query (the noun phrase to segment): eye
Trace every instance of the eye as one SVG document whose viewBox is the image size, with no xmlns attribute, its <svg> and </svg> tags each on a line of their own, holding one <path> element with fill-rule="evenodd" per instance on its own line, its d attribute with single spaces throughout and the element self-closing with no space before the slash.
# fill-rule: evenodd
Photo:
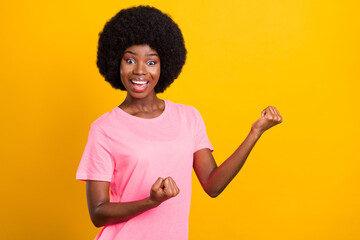
<svg viewBox="0 0 360 240">
<path fill-rule="evenodd" d="M 127 59 L 124 59 L 126 63 L 133 64 L 135 63 L 135 60 L 131 58 Z"/>
<path fill-rule="evenodd" d="M 155 65 L 157 62 L 153 60 L 149 60 L 148 63 L 148 65 Z"/>
</svg>

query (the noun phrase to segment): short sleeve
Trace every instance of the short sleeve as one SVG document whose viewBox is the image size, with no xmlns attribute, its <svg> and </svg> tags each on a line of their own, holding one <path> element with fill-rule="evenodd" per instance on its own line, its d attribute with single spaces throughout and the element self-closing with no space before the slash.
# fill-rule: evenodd
<svg viewBox="0 0 360 240">
<path fill-rule="evenodd" d="M 195 138 L 194 153 L 199 150 L 205 148 L 209 148 L 212 152 L 213 150 L 213 148 L 211 144 L 207 135 L 205 124 L 199 112 L 194 108 L 195 112 Z"/>
<path fill-rule="evenodd" d="M 110 149 L 109 140 L 104 131 L 100 127 L 93 123 L 89 132 L 88 139 L 87 143 L 80 162 L 76 175 L 76 180 L 91 180 L 106 181 L 111 182 L 112 177 L 114 169 L 114 162 L 111 153 Z"/>
</svg>

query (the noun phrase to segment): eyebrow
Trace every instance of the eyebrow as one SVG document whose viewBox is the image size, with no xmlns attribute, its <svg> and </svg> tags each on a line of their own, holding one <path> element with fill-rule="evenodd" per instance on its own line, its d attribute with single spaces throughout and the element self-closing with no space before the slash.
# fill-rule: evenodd
<svg viewBox="0 0 360 240">
<path fill-rule="evenodd" d="M 123 53 L 129 53 L 133 55 L 137 56 L 139 55 L 131 51 L 128 50 Z M 148 54 L 144 55 L 146 56 L 158 56 L 158 54 L 154 53 L 150 53 Z"/>
</svg>

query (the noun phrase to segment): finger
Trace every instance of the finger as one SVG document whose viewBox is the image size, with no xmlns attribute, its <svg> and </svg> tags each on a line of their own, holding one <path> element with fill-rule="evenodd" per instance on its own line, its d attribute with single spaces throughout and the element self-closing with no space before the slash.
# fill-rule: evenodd
<svg viewBox="0 0 360 240">
<path fill-rule="evenodd" d="M 274 115 L 274 119 L 276 122 L 280 122 L 281 118 L 280 114 L 279 113 L 275 107 L 272 107 Z"/>
<path fill-rule="evenodd" d="M 265 118 L 269 120 L 272 120 L 273 118 L 273 113 L 271 107 L 272 106 L 270 106 L 266 108 Z"/>
<path fill-rule="evenodd" d="M 160 188 L 163 189 L 164 189 L 164 180 L 163 178 L 161 184 Z"/>
<path fill-rule="evenodd" d="M 157 190 L 161 188 L 162 188 L 163 184 L 163 180 L 160 176 L 152 186 L 152 189 Z"/>
<path fill-rule="evenodd" d="M 262 117 L 265 117 L 269 112 L 268 107 L 266 108 L 262 111 Z"/>
<path fill-rule="evenodd" d="M 276 112 L 275 107 L 271 106 L 270 108 L 273 116 L 273 120 L 277 122 L 280 120 L 280 116 L 279 118 L 277 111 Z"/>
<path fill-rule="evenodd" d="M 275 106 L 274 108 L 279 118 L 279 122 L 282 122 L 283 118 L 282 120 L 282 117 L 279 112 L 277 108 Z"/>
<path fill-rule="evenodd" d="M 169 188 L 168 193 L 172 195 L 169 196 L 174 196 L 175 192 L 176 194 L 176 189 L 174 188 L 174 184 L 172 178 L 168 177 L 167 179 L 169 184 Z"/>
<path fill-rule="evenodd" d="M 175 196 L 179 194 L 180 192 L 180 190 L 177 185 L 175 181 L 173 181 L 176 191 L 176 192 Z"/>
<path fill-rule="evenodd" d="M 277 115 L 274 107 L 272 106 L 270 106 L 271 114 L 272 112 L 273 116 L 276 116 Z"/>
<path fill-rule="evenodd" d="M 261 117 L 264 117 L 266 113 L 266 109 L 264 109 L 261 114 Z"/>
<path fill-rule="evenodd" d="M 167 196 L 171 196 L 172 195 L 172 191 L 169 180 L 167 177 L 164 181 L 164 191 Z"/>
<path fill-rule="evenodd" d="M 170 177 L 169 178 L 169 182 L 172 189 L 173 196 L 176 196 L 177 195 L 179 191 L 177 186 L 174 180 Z"/>
</svg>

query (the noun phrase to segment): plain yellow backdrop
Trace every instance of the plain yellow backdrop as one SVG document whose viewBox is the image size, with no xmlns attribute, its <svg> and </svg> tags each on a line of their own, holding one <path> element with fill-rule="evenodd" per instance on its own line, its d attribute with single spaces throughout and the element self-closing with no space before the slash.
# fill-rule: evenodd
<svg viewBox="0 0 360 240">
<path fill-rule="evenodd" d="M 201 113 L 205 121 L 209 137 L 215 149 L 214 154 L 218 164 L 222 163 L 242 141 L 263 109 L 269 105 L 277 106 L 285 121 L 265 133 L 257 144 L 239 175 L 218 198 L 212 199 L 205 194 L 194 175 L 189 236 L 191 240 L 214 239 L 360 239 L 360 153 L 360 110 L 360 85 L 359 46 L 360 38 L 359 1 L 264 0 L 252 1 L 189 1 L 41 1 L 1 1 L 0 7 L 0 76 L 2 85 L 1 108 L 1 239 L 93 239 L 99 231 L 90 222 L 87 210 L 84 182 L 75 181 L 75 173 L 85 146 L 90 125 L 98 117 L 121 103 L 126 93 L 112 89 L 99 74 L 95 64 L 98 35 L 106 21 L 123 8 L 141 4 L 152 5 L 171 15 L 183 31 L 188 54 L 187 62 L 179 78 L 161 97 L 172 101 L 195 106 Z"/>
</svg>

